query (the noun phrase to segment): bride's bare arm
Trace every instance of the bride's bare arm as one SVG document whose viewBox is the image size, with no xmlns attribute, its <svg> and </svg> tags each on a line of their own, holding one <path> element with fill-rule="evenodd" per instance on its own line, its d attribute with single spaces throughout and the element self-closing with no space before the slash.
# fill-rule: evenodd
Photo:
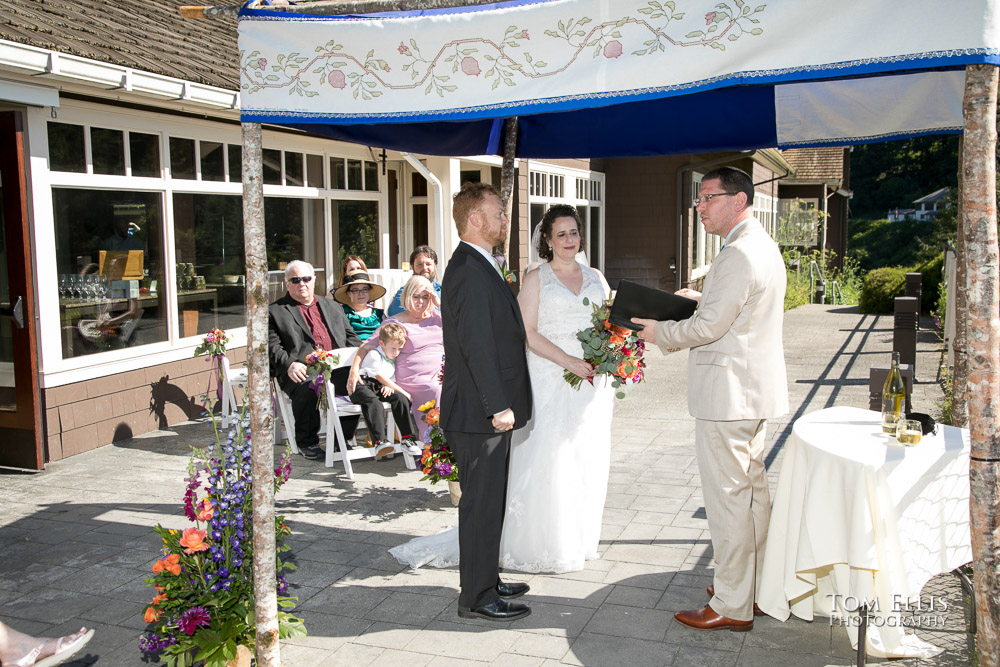
<svg viewBox="0 0 1000 667">
<path fill-rule="evenodd" d="M 518 299 L 526 331 L 528 348 L 536 354 L 572 372 L 581 377 L 589 377 L 593 375 L 593 369 L 589 363 L 580 358 L 569 355 L 537 331 L 540 284 L 538 271 L 531 271 L 524 276 Z"/>
</svg>

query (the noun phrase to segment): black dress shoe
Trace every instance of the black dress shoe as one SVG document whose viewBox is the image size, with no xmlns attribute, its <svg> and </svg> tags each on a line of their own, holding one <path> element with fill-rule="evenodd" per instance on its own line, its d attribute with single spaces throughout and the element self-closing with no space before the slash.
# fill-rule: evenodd
<svg viewBox="0 0 1000 667">
<path fill-rule="evenodd" d="M 500 597 L 507 599 L 512 599 L 517 598 L 527 593 L 530 589 L 528 584 L 516 582 L 507 583 L 500 581 L 496 586 L 496 590 Z"/>
<path fill-rule="evenodd" d="M 471 608 L 458 604 L 458 615 L 463 618 L 481 618 L 496 621 L 510 621 L 530 615 L 531 611 L 527 605 L 515 602 L 509 602 L 503 598 L 499 598 L 490 604 L 475 608 Z"/>
<path fill-rule="evenodd" d="M 317 446 L 310 446 L 312 447 L 301 448 L 299 452 L 305 459 L 310 460 L 316 460 L 320 458 L 325 454 L 321 448 Z"/>
</svg>

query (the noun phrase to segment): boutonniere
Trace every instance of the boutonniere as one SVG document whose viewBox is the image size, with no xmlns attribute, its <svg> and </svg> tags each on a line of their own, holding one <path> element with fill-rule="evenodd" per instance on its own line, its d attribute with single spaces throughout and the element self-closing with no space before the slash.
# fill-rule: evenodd
<svg viewBox="0 0 1000 667">
<path fill-rule="evenodd" d="M 502 254 L 494 254 L 493 257 L 495 260 L 503 278 L 509 284 L 515 284 L 517 279 L 516 273 L 509 269 L 506 259 Z"/>
</svg>

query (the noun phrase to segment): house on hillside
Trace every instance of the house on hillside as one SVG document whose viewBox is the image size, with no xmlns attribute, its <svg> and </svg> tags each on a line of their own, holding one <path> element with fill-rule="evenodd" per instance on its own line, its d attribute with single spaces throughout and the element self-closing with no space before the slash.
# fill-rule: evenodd
<svg viewBox="0 0 1000 667">
<path fill-rule="evenodd" d="M 97 12 L 85 12 L 68 0 L 11 0 L 0 7 L 0 175 L 5 242 L 0 264 L 7 285 L 0 302 L 21 318 L 0 317 L 0 464 L 31 468 L 203 414 L 200 396 L 216 394 L 209 365 L 191 355 L 208 330 L 218 326 L 231 332 L 230 361 L 241 363 L 246 342 L 239 78 L 235 19 L 182 20 L 176 11 L 183 1 L 108 0 Z M 451 222 L 451 196 L 467 179 L 499 184 L 501 160 L 497 156 L 435 157 L 341 142 L 281 127 L 264 126 L 263 167 L 268 264 L 280 293 L 280 271 L 290 259 L 303 258 L 315 265 L 323 294 L 347 253 L 361 254 L 374 269 L 400 269 L 414 247 L 427 242 L 438 250 L 443 266 L 458 241 Z M 613 282 L 627 277 L 668 290 L 691 284 L 705 274 L 721 242 L 703 232 L 691 202 L 703 174 L 716 165 L 731 164 L 749 170 L 759 184 L 754 210 L 769 229 L 777 229 L 780 179 L 795 176 L 795 166 L 775 149 L 736 153 L 628 159 L 519 160 L 510 241 L 510 266 L 519 270 L 533 259 L 529 246 L 532 229 L 552 203 L 574 204 L 582 213 L 589 260 Z"/>
<path fill-rule="evenodd" d="M 850 147 L 824 147 L 820 148 L 784 150 L 782 154 L 794 172 L 779 179 L 779 223 L 776 237 L 783 246 L 833 251 L 838 267 L 847 251 L 847 215 L 852 192 L 850 186 Z"/>
<path fill-rule="evenodd" d="M 895 222 L 909 220 L 925 221 L 934 219 L 938 214 L 948 206 L 947 199 L 950 190 L 947 186 L 913 201 L 914 208 L 901 209 L 897 208 L 889 210 L 887 217 L 890 222 Z"/>
</svg>

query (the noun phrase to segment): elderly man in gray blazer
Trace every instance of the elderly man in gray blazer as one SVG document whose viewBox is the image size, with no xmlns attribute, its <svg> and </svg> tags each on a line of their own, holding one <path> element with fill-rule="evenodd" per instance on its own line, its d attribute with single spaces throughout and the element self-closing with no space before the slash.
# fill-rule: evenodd
<svg viewBox="0 0 1000 667">
<path fill-rule="evenodd" d="M 716 565 L 713 586 L 708 587 L 709 604 L 701 609 L 676 612 L 677 622 L 699 630 L 751 631 L 754 613 L 760 614 L 754 603 L 762 567 L 770 510 L 769 490 L 763 461 L 767 419 L 779 417 L 788 411 L 787 384 L 782 339 L 783 305 L 787 276 L 779 248 L 752 214 L 754 188 L 750 176 L 738 169 L 723 166 L 704 175 L 695 204 L 706 231 L 726 239 L 706 276 L 702 293 L 684 289 L 677 293 L 700 300 L 695 314 L 686 320 L 659 322 L 637 319 L 632 322 L 643 325 L 641 337 L 665 350 L 690 347 L 688 378 L 689 413 L 696 418 L 696 451 Z"/>
</svg>

